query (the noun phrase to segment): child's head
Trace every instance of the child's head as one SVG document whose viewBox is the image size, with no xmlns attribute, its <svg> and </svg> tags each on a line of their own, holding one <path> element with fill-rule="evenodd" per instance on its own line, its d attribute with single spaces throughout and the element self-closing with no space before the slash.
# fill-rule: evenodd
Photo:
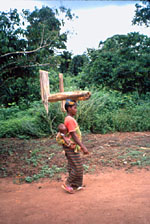
<svg viewBox="0 0 150 224">
<path fill-rule="evenodd" d="M 66 127 L 62 122 L 60 125 L 59 123 L 58 129 L 60 133 L 67 134 L 68 131 Z"/>
</svg>

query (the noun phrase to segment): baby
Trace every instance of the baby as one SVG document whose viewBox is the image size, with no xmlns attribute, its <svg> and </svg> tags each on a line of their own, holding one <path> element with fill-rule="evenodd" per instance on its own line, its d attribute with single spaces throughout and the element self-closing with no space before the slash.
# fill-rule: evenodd
<svg viewBox="0 0 150 224">
<path fill-rule="evenodd" d="M 70 148 L 70 149 L 74 149 L 74 152 L 78 153 L 77 152 L 79 151 L 80 147 L 71 140 L 71 136 L 70 136 L 66 127 L 62 122 L 60 125 L 59 123 L 58 130 L 59 131 L 56 137 L 56 142 L 57 140 L 58 144 L 66 146 Z"/>
</svg>

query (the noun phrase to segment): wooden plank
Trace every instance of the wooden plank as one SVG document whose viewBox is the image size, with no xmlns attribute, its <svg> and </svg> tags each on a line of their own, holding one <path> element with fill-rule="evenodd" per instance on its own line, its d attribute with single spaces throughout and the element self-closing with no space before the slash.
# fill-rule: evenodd
<svg viewBox="0 0 150 224">
<path fill-rule="evenodd" d="M 48 102 L 53 102 L 62 101 L 68 99 L 72 99 L 77 101 L 82 100 L 88 100 L 90 98 L 91 94 L 89 91 L 76 91 L 72 92 L 61 92 L 54 94 L 49 95 L 48 98 Z"/>
<path fill-rule="evenodd" d="M 63 74 L 61 73 L 59 73 L 59 88 L 60 92 L 64 92 L 63 78 Z M 62 101 L 61 104 L 61 109 L 64 113 L 66 111 L 65 108 L 65 101 Z"/>
<path fill-rule="evenodd" d="M 48 115 L 48 97 L 50 94 L 49 81 L 48 72 L 46 71 L 41 70 L 39 71 L 40 73 L 40 81 L 41 95 L 42 101 L 46 110 L 46 111 Z"/>
</svg>

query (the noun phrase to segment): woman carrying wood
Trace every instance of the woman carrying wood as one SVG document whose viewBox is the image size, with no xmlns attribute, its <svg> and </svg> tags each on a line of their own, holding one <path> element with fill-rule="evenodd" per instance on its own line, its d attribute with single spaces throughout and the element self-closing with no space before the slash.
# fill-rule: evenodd
<svg viewBox="0 0 150 224">
<path fill-rule="evenodd" d="M 62 188 L 66 191 L 70 193 L 74 193 L 74 188 L 77 190 L 79 190 L 83 188 L 83 167 L 82 160 L 80 156 L 80 152 L 75 152 L 73 148 L 67 147 L 64 146 L 65 154 L 68 161 L 68 169 L 69 175 L 66 182 L 62 185 Z M 69 99 L 67 99 L 65 104 L 65 108 L 67 112 L 67 117 L 66 115 L 64 123 L 68 130 L 71 136 L 73 141 L 78 145 L 79 145 L 84 154 L 89 154 L 88 150 L 87 149 L 82 142 L 81 137 L 81 133 L 77 122 L 74 118 L 77 112 L 77 106 L 76 101 Z"/>
</svg>

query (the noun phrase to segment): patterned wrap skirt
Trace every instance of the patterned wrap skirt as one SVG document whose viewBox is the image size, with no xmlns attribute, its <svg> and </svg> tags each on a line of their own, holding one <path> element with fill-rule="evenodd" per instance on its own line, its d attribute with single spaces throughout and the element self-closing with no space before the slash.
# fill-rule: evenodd
<svg viewBox="0 0 150 224">
<path fill-rule="evenodd" d="M 68 167 L 67 165 L 69 175 L 67 179 L 67 183 L 71 186 L 79 187 L 82 186 L 83 182 L 83 164 L 82 159 L 80 155 L 80 153 L 75 153 L 74 150 L 67 147 L 64 147 L 65 153 L 65 155 L 68 161 Z"/>
</svg>

